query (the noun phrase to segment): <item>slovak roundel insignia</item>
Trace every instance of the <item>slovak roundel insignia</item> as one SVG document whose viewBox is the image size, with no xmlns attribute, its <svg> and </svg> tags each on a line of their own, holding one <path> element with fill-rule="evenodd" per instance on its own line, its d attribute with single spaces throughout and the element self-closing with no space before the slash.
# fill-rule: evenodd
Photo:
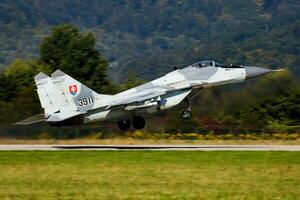
<svg viewBox="0 0 300 200">
<path fill-rule="evenodd" d="M 73 96 L 76 95 L 78 90 L 77 89 L 77 85 L 70 85 L 69 87 L 69 91 Z"/>
</svg>

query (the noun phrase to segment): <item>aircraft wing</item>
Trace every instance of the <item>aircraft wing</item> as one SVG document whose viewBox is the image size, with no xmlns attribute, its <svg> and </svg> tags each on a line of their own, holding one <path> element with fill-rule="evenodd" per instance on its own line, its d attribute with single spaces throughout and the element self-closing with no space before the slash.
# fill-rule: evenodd
<svg viewBox="0 0 300 200">
<path fill-rule="evenodd" d="M 109 103 L 107 104 L 107 108 L 105 109 L 108 109 L 112 107 L 123 106 L 125 107 L 131 105 L 129 104 L 134 104 L 138 103 L 139 104 L 147 101 L 148 100 L 154 99 L 166 94 L 167 93 L 172 92 L 177 90 L 181 90 L 192 89 L 190 90 L 202 88 L 208 83 L 201 81 L 199 82 L 180 82 L 163 87 L 150 85 L 146 88 L 142 88 L 136 87 L 138 88 L 134 91 L 118 96 Z M 148 104 L 141 105 L 138 107 L 147 107 L 153 105 L 148 103 Z"/>
<path fill-rule="evenodd" d="M 133 103 L 137 102 L 141 102 L 166 94 L 167 90 L 168 89 L 162 88 L 151 88 L 153 89 L 149 89 L 138 92 L 128 95 L 120 96 L 114 100 L 109 104 L 108 108 L 115 106 L 127 105 Z"/>
</svg>

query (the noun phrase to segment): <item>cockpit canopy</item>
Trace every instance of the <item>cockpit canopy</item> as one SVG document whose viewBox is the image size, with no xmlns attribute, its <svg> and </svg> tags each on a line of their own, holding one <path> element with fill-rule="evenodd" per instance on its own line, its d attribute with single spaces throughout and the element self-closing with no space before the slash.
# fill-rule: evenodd
<svg viewBox="0 0 300 200">
<path fill-rule="evenodd" d="M 191 67 L 196 68 L 210 67 L 214 67 L 229 68 L 243 68 L 243 66 L 242 65 L 226 64 L 221 64 L 217 62 L 213 61 L 201 61 L 196 63 L 195 63 L 191 65 Z"/>
<path fill-rule="evenodd" d="M 214 65 L 213 61 L 201 61 L 196 63 L 192 65 L 191 66 L 191 67 L 200 68 L 214 66 Z"/>
</svg>

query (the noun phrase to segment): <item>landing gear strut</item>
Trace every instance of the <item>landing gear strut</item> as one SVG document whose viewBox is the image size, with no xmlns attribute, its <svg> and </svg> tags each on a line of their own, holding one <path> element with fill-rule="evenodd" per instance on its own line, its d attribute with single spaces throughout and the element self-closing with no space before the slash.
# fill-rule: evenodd
<svg viewBox="0 0 300 200">
<path fill-rule="evenodd" d="M 181 115 L 182 119 L 188 120 L 192 118 L 191 105 L 190 107 L 189 100 L 186 98 L 184 101 L 186 105 L 186 109 L 182 111 Z"/>
<path fill-rule="evenodd" d="M 119 121 L 118 120 L 117 124 L 120 130 L 125 131 L 126 131 L 130 128 L 131 124 L 131 123 L 130 119 L 127 119 Z"/>
<path fill-rule="evenodd" d="M 132 124 L 135 129 L 140 129 L 144 128 L 145 124 L 145 121 L 143 117 L 139 116 L 134 116 L 133 119 Z"/>
<path fill-rule="evenodd" d="M 186 109 L 187 110 L 182 111 L 181 116 L 183 119 L 188 120 L 192 118 L 192 112 L 190 110 Z"/>
</svg>

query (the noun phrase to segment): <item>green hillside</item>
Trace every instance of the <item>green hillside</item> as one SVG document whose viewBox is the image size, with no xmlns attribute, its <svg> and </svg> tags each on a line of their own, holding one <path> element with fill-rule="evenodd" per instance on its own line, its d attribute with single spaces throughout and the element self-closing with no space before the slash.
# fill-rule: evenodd
<svg viewBox="0 0 300 200">
<path fill-rule="evenodd" d="M 111 94 L 130 88 L 147 80 L 152 79 L 172 70 L 174 65 L 185 66 L 199 60 L 212 59 L 223 62 L 274 68 L 289 68 L 289 71 L 271 74 L 258 80 L 248 81 L 243 85 L 225 86 L 205 90 L 192 103 L 194 118 L 188 122 L 179 118 L 184 105 L 169 111 L 168 115 L 156 116 L 147 121 L 146 131 L 151 133 L 160 132 L 175 133 L 179 132 L 192 133 L 299 133 L 300 113 L 299 99 L 300 95 L 300 38 L 300 2 L 296 0 L 247 0 L 225 0 L 175 1 L 168 0 L 152 1 L 133 1 L 59 0 L 45 1 L 37 0 L 15 1 L 1 0 L 0 5 L 0 67 L 5 70 L 0 72 L 0 134 L 12 137 L 18 135 L 20 131 L 6 126 L 30 116 L 42 112 L 35 88 L 33 78 L 40 71 L 50 74 L 58 68 L 74 77 L 100 93 Z M 116 131 L 110 124 L 96 127 L 87 126 L 77 131 L 76 136 L 93 132 L 111 133 Z M 32 127 L 27 131 L 22 127 L 23 135 L 31 136 L 43 132 L 55 137 L 61 137 L 60 131 L 45 128 Z M 74 137 L 74 131 L 72 130 L 70 137 Z M 65 130 L 64 136 L 69 137 Z"/>
<path fill-rule="evenodd" d="M 2 66 L 7 65 L 16 58 L 27 58 L 38 57 L 39 45 L 43 37 L 50 32 L 52 26 L 62 23 L 71 23 L 79 25 L 83 30 L 88 29 L 96 34 L 98 49 L 104 54 L 110 63 L 109 71 L 110 75 L 114 74 L 114 81 L 119 82 L 124 80 L 127 71 L 135 71 L 140 78 L 150 79 L 170 70 L 172 65 L 179 64 L 189 64 L 200 59 L 214 59 L 224 62 L 242 63 L 270 67 L 290 67 L 296 72 L 300 65 L 299 55 L 300 51 L 300 0 L 251 0 L 247 1 L 241 0 L 213 0 L 177 1 L 173 0 L 141 1 L 128 1 L 124 0 L 112 1 L 88 0 L 84 1 L 74 0 L 53 0 L 49 1 L 35 0 L 18 1 L 14 0 L 1 0 L 0 5 L 0 62 Z"/>
</svg>

